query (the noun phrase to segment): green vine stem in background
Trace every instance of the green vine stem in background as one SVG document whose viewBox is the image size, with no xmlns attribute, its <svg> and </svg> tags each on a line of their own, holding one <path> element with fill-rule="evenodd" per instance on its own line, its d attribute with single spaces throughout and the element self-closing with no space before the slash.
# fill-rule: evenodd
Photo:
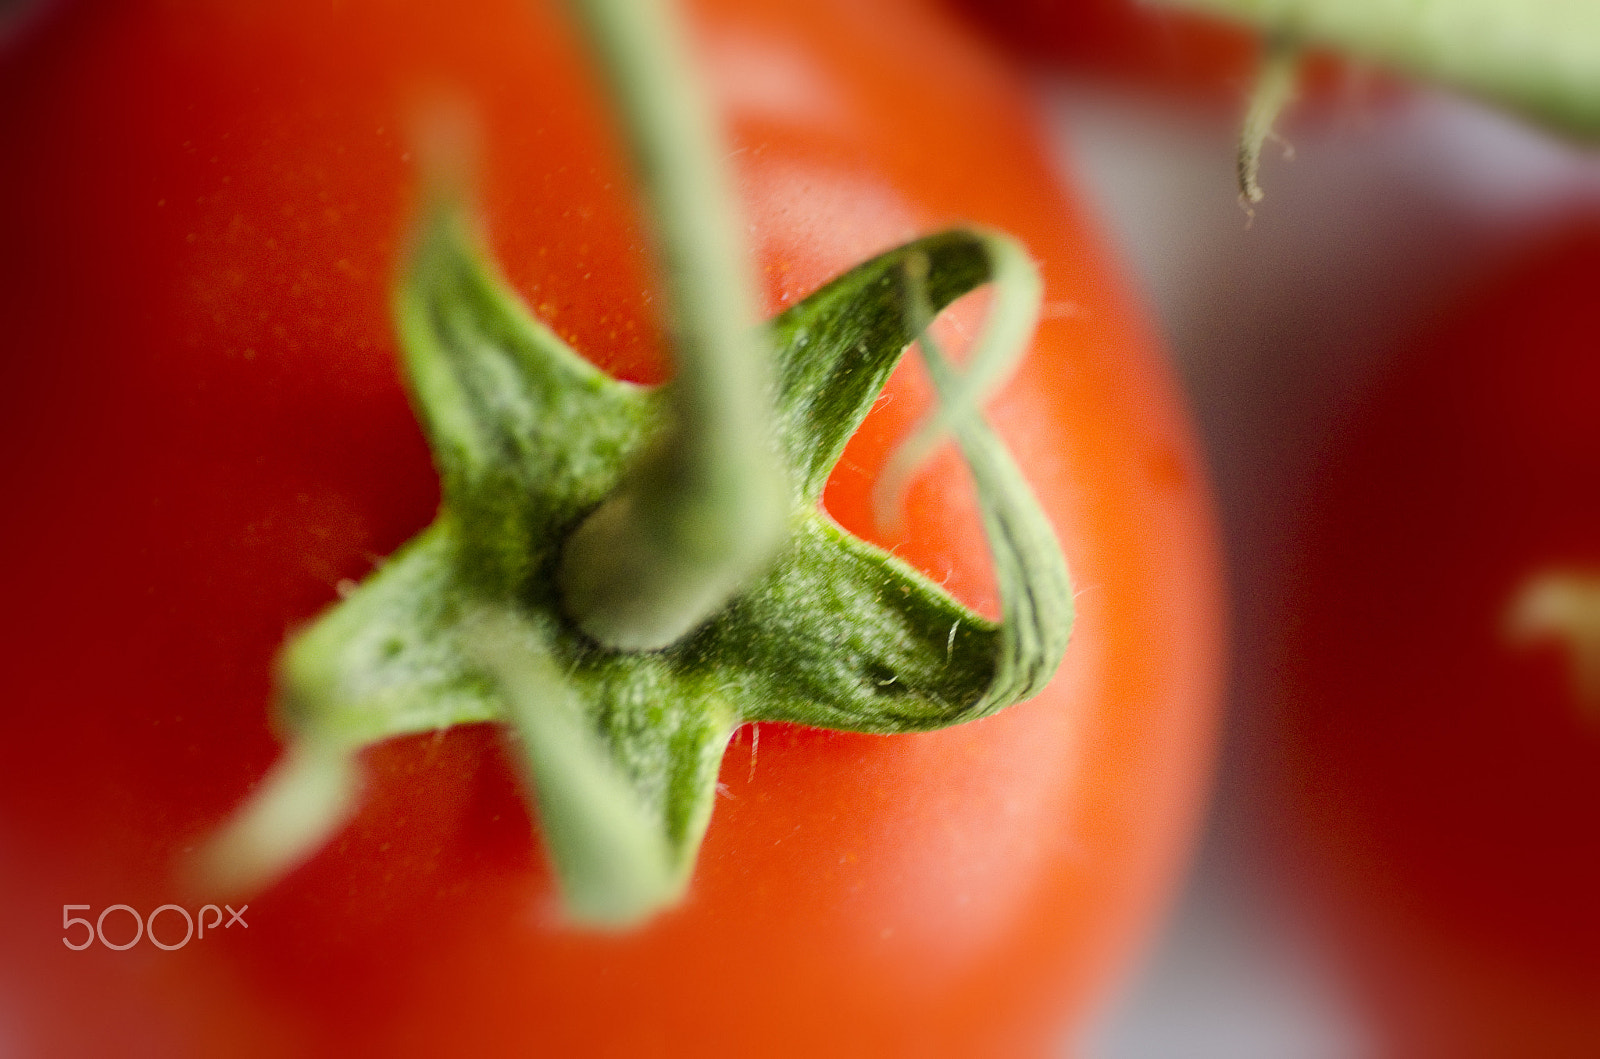
<svg viewBox="0 0 1600 1059">
<path fill-rule="evenodd" d="M 1420 78 L 1435 81 L 1496 102 L 1585 140 L 1600 140 L 1600 4 L 1592 0 L 1156 0 L 1163 3 L 1250 24 L 1272 35 L 1343 52 Z"/>
</svg>

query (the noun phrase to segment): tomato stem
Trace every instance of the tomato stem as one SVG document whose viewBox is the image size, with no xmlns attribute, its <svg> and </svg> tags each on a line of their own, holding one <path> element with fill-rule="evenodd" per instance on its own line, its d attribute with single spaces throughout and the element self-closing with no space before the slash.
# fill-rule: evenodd
<svg viewBox="0 0 1600 1059">
<path fill-rule="evenodd" d="M 774 447 L 771 406 L 770 350 L 757 321 L 732 192 L 709 102 L 699 87 L 685 30 L 666 0 L 581 0 L 576 5 L 618 106 L 644 194 L 667 298 L 668 330 L 676 371 L 667 391 L 669 427 L 601 506 L 567 540 L 559 575 L 566 611 L 579 628 L 604 646 L 621 650 L 654 650 L 668 646 L 701 625 L 770 560 L 786 538 L 789 490 Z"/>
<path fill-rule="evenodd" d="M 1286 108 L 1294 101 L 1302 54 L 1299 45 L 1286 37 L 1276 36 L 1267 41 L 1240 133 L 1236 161 L 1237 177 L 1241 203 L 1248 208 L 1263 201 L 1264 193 L 1259 182 L 1261 153 L 1267 139 L 1274 136 L 1274 125 Z"/>
</svg>

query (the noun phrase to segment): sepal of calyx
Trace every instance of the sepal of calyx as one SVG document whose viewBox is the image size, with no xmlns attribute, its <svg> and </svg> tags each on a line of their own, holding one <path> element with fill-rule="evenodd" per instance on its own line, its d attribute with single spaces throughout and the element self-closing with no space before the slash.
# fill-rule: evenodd
<svg viewBox="0 0 1600 1059">
<path fill-rule="evenodd" d="M 639 922 L 682 896 L 711 813 L 720 761 L 731 734 L 743 722 L 782 721 L 847 731 L 897 733 L 935 729 L 983 717 L 1041 691 L 1062 658 L 1072 619 L 1068 574 L 1053 534 L 1017 469 L 978 412 L 978 404 L 1026 347 L 1038 312 L 1039 280 L 1024 251 L 1004 234 L 953 230 L 891 250 L 846 273 L 767 324 L 776 359 L 775 432 L 792 481 L 789 539 L 769 567 L 702 626 L 661 651 L 609 651 L 583 636 L 564 615 L 556 578 L 563 540 L 615 487 L 664 425 L 664 391 L 614 380 L 584 360 L 527 313 L 486 259 L 462 210 L 440 202 L 427 214 L 395 302 L 406 375 L 443 482 L 438 519 L 287 645 L 280 659 L 279 723 L 293 750 L 281 765 L 211 845 L 205 870 L 216 885 L 242 891 L 266 886 L 313 852 L 350 812 L 357 772 L 328 765 L 388 737 L 492 720 L 506 725 L 526 777 L 566 912 L 574 922 L 619 928 Z M 986 282 L 997 290 L 983 335 L 960 372 L 926 338 L 920 343 L 941 403 L 915 446 L 925 450 L 931 430 L 952 434 L 972 471 L 997 576 L 1002 620 L 983 620 L 897 558 L 846 533 L 818 507 L 826 479 L 898 361 L 939 309 Z M 297 806 L 298 835 L 263 850 L 273 798 Z M 325 793 L 294 798 L 282 790 L 310 777 Z"/>
</svg>

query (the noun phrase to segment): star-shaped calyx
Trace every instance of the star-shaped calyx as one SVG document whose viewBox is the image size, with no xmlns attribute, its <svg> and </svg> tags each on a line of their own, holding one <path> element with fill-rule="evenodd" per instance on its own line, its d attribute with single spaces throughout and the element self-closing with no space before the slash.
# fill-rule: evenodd
<svg viewBox="0 0 1600 1059">
<path fill-rule="evenodd" d="M 963 229 L 920 239 L 849 271 L 772 321 L 777 439 L 792 485 L 789 538 L 773 561 L 704 624 L 663 650 L 609 650 L 582 634 L 564 612 L 558 578 L 563 544 L 666 427 L 665 390 L 621 383 L 589 364 L 526 312 L 487 261 L 461 211 L 441 202 L 427 216 L 396 302 L 406 373 L 443 482 L 438 519 L 287 645 L 280 660 L 280 721 L 292 751 L 208 851 L 212 877 L 240 887 L 263 884 L 310 852 L 351 811 L 354 751 L 388 737 L 489 720 L 510 728 L 567 910 L 575 920 L 604 926 L 632 923 L 675 901 L 686 887 L 712 808 L 719 763 L 733 730 L 747 721 L 783 721 L 848 731 L 894 733 L 934 729 L 982 717 L 1039 692 L 1061 660 L 1072 618 L 1066 568 L 1048 524 L 1004 450 L 977 413 L 977 403 L 1006 362 L 1025 348 L 1038 309 L 1038 278 L 1022 249 L 1001 234 Z M 971 467 L 997 572 L 1002 615 L 997 625 L 971 612 L 905 563 L 841 530 L 818 506 L 826 479 L 902 354 L 943 306 L 988 281 L 997 283 L 990 325 L 960 374 L 925 337 L 921 343 L 941 404 L 921 437 L 952 433 Z"/>
</svg>

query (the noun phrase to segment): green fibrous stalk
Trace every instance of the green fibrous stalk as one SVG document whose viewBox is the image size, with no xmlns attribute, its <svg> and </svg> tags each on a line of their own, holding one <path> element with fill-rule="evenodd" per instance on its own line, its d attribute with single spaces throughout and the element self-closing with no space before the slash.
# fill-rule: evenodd
<svg viewBox="0 0 1600 1059">
<path fill-rule="evenodd" d="M 1336 50 L 1413 76 L 1443 84 L 1500 104 L 1540 122 L 1591 142 L 1600 140 L 1600 5 L 1590 0 L 1158 0 L 1162 3 L 1251 24 L 1277 39 Z"/>
<path fill-rule="evenodd" d="M 559 589 L 563 548 L 578 525 L 618 490 L 671 426 L 671 384 L 647 389 L 606 377 L 527 314 L 482 254 L 464 210 L 446 197 L 429 203 L 395 304 L 406 374 L 443 483 L 438 519 L 284 648 L 277 719 L 296 765 L 271 776 L 205 853 L 211 881 L 242 891 L 267 885 L 314 851 L 346 818 L 359 783 L 350 761 L 360 748 L 391 737 L 483 721 L 503 723 L 521 762 L 566 910 L 576 923 L 625 928 L 678 900 L 687 885 L 710 815 L 721 756 L 734 729 L 750 721 L 782 721 L 855 732 L 897 733 L 935 729 L 985 716 L 1040 692 L 1062 658 L 1071 622 L 1071 590 L 1052 529 L 977 407 L 1028 342 L 1039 305 L 1039 281 L 1024 251 L 1005 235 L 964 229 L 931 236 L 886 253 L 837 278 L 765 327 L 775 358 L 775 445 L 790 484 L 782 502 L 786 537 L 772 560 L 747 579 L 719 610 L 661 649 L 623 650 L 599 644 L 572 620 Z M 982 619 L 900 560 L 847 534 L 818 507 L 827 477 L 903 353 L 942 307 L 986 282 L 998 286 L 986 333 L 960 372 L 924 338 L 923 349 L 941 402 L 930 428 L 952 436 L 972 470 L 999 585 L 1001 621 Z M 302 826 L 284 843 L 263 842 L 274 804 L 290 804 Z M 287 796 L 282 788 L 317 776 L 322 792 Z M 924 431 L 907 451 L 914 461 L 933 439 Z"/>
<path fill-rule="evenodd" d="M 634 163 L 662 282 L 666 326 L 671 338 L 675 383 L 663 396 L 668 422 L 615 488 L 567 539 L 558 578 L 568 614 L 584 632 L 602 644 L 627 651 L 668 647 L 704 622 L 775 555 L 786 533 L 783 469 L 773 450 L 768 411 L 770 352 L 757 318 L 737 207 L 711 105 L 699 85 L 685 27 L 665 0 L 583 0 L 572 4 L 608 84 Z"/>
</svg>

